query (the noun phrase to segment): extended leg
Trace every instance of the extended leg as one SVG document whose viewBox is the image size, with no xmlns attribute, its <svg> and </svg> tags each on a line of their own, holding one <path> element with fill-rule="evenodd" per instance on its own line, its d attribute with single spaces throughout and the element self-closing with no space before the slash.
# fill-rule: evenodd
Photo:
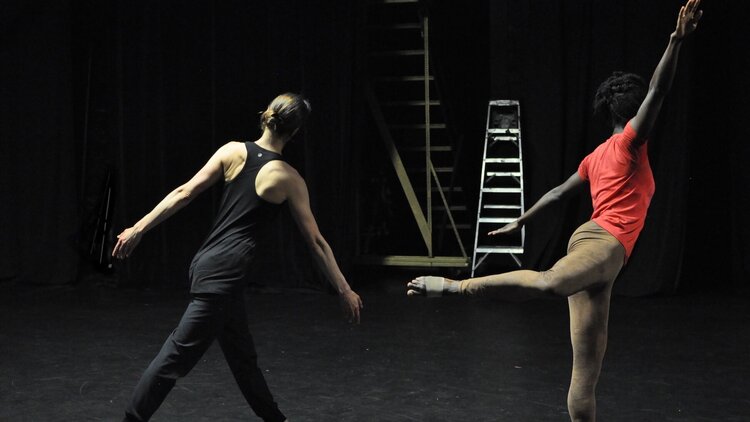
<svg viewBox="0 0 750 422">
<path fill-rule="evenodd" d="M 194 298 L 189 305 L 176 329 L 172 332 L 163 345 L 160 351 L 145 371 L 136 387 L 130 402 L 126 409 L 125 421 L 147 421 L 158 408 L 175 384 L 177 379 L 186 375 L 191 370 L 211 344 L 222 321 L 221 311 L 219 303 Z"/>
<path fill-rule="evenodd" d="M 568 298 L 569 303 L 571 343 L 573 350 L 573 368 L 567 402 L 571 420 L 575 422 L 584 422 L 595 421 L 596 415 L 595 389 L 600 373 L 607 343 L 607 328 L 612 282 L 599 288 L 580 292 Z"/>
<path fill-rule="evenodd" d="M 571 237 L 567 255 L 556 262 L 552 268 L 546 271 L 519 270 L 505 273 L 456 281 L 446 279 L 443 285 L 443 294 L 479 295 L 496 297 L 505 300 L 523 300 L 552 295 L 566 297 L 586 289 L 590 289 L 614 279 L 624 260 L 624 249 L 617 239 L 593 222 L 588 222 L 578 228 Z M 424 278 L 420 277 L 407 284 L 407 295 L 424 295 L 427 291 Z"/>
<path fill-rule="evenodd" d="M 266 422 L 283 422 L 286 418 L 279 410 L 268 387 L 261 370 L 257 367 L 257 356 L 253 340 L 248 329 L 243 297 L 239 297 L 232 301 L 229 318 L 218 338 L 220 345 L 240 389 L 248 403 L 256 414 Z"/>
</svg>

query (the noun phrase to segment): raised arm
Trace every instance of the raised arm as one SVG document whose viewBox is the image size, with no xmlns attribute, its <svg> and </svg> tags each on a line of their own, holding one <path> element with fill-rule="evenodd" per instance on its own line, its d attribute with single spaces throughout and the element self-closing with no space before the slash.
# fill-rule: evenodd
<svg viewBox="0 0 750 422">
<path fill-rule="evenodd" d="M 195 197 L 222 178 L 224 168 L 228 166 L 237 145 L 230 144 L 223 145 L 194 176 L 186 183 L 178 187 L 165 196 L 152 210 L 131 227 L 127 228 L 117 236 L 118 240 L 112 252 L 112 256 L 123 259 L 129 256 L 140 241 L 144 234 L 191 202 Z"/>
<path fill-rule="evenodd" d="M 576 171 L 563 183 L 544 194 L 535 204 L 516 220 L 499 229 L 489 232 L 488 235 L 508 234 L 513 233 L 519 230 L 541 210 L 545 208 L 549 205 L 557 202 L 568 197 L 573 193 L 577 192 L 586 183 Z"/>
<path fill-rule="evenodd" d="M 669 43 L 650 81 L 648 92 L 635 117 L 631 120 L 630 124 L 637 134 L 640 141 L 648 138 L 660 111 L 663 101 L 671 87 L 676 70 L 680 48 L 683 40 L 695 30 L 702 15 L 702 11 L 698 9 L 701 0 L 689 0 L 686 5 L 681 7 L 678 17 L 675 31 L 670 36 Z"/>
<path fill-rule="evenodd" d="M 350 288 L 336 261 L 331 248 L 320 232 L 310 207 L 309 194 L 305 182 L 294 169 L 287 165 L 280 164 L 285 167 L 277 169 L 277 175 L 270 178 L 278 180 L 276 191 L 278 199 L 287 199 L 292 215 L 314 257 L 315 262 L 339 295 L 343 309 L 352 322 L 359 323 L 362 304 L 360 297 Z M 259 191 L 262 196 L 266 196 Z"/>
</svg>

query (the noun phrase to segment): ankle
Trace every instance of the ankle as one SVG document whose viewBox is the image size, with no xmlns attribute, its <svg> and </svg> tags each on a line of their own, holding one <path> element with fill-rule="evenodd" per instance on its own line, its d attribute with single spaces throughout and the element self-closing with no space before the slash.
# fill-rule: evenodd
<svg viewBox="0 0 750 422">
<path fill-rule="evenodd" d="M 448 279 L 446 278 L 444 282 L 444 293 L 448 295 L 455 295 L 460 294 L 460 287 L 461 281 L 454 280 Z"/>
</svg>

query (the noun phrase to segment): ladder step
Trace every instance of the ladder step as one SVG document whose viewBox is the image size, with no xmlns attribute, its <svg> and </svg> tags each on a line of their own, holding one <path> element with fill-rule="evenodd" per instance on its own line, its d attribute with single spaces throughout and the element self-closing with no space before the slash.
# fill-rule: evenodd
<svg viewBox="0 0 750 422">
<path fill-rule="evenodd" d="M 406 82 L 425 81 L 425 75 L 408 75 L 406 76 L 388 76 L 378 77 L 377 79 L 382 81 L 395 82 Z M 427 78 L 428 80 L 433 81 L 435 76 L 429 75 Z"/>
<path fill-rule="evenodd" d="M 519 139 L 515 136 L 510 136 L 496 135 L 491 137 L 493 141 L 516 141 Z"/>
<path fill-rule="evenodd" d="M 510 223 L 517 220 L 517 218 L 483 218 L 485 217 L 477 219 L 480 224 L 486 223 Z"/>
<path fill-rule="evenodd" d="M 488 158 L 484 160 L 487 163 L 521 163 L 521 159 L 519 158 Z"/>
<path fill-rule="evenodd" d="M 510 177 L 514 176 L 517 177 L 521 177 L 521 172 L 488 172 L 486 173 L 488 177 Z"/>
<path fill-rule="evenodd" d="M 517 246 L 518 247 L 496 246 L 478 246 L 475 251 L 478 253 L 513 253 L 520 254 L 524 251 L 523 247 Z"/>
<path fill-rule="evenodd" d="M 368 25 L 368 29 L 385 30 L 410 30 L 421 29 L 421 23 L 400 23 L 396 24 L 374 25 Z"/>
<path fill-rule="evenodd" d="M 388 126 L 397 129 L 425 129 L 426 125 L 424 124 L 393 124 Z M 445 129 L 447 124 L 442 123 L 437 124 L 430 124 L 430 129 Z"/>
<path fill-rule="evenodd" d="M 521 205 L 484 205 L 483 208 L 486 209 L 516 209 L 520 210 L 521 209 Z"/>
<path fill-rule="evenodd" d="M 453 147 L 449 146 L 438 146 L 434 145 L 430 147 L 430 151 L 433 152 L 451 152 Z M 400 149 L 403 151 L 413 152 L 415 151 L 420 152 L 418 151 L 424 152 L 427 148 L 423 146 L 419 147 L 405 147 Z"/>
<path fill-rule="evenodd" d="M 521 193 L 523 189 L 519 188 L 484 188 L 483 187 L 482 192 L 489 193 Z"/>
<path fill-rule="evenodd" d="M 455 169 L 452 167 L 434 167 L 436 173 L 452 173 Z M 411 168 L 407 169 L 407 172 L 417 173 L 418 172 L 424 173 L 426 169 L 425 167 L 419 167 L 417 168 Z"/>
<path fill-rule="evenodd" d="M 417 56 L 424 55 L 424 49 L 415 49 L 413 50 L 394 50 L 375 52 L 371 53 L 372 56 Z"/>
<path fill-rule="evenodd" d="M 398 101 L 384 101 L 382 104 L 385 106 L 425 106 L 425 100 L 400 100 Z M 438 100 L 430 100 L 429 103 L 430 106 L 440 106 L 442 103 Z"/>
<path fill-rule="evenodd" d="M 494 129 L 490 128 L 491 129 L 487 129 L 487 133 L 490 134 L 519 134 L 520 130 L 516 128 L 501 128 L 503 129 L 498 128 Z"/>
<path fill-rule="evenodd" d="M 452 211 L 467 211 L 467 206 L 463 205 L 452 205 L 448 208 Z M 433 209 L 435 211 L 445 211 L 445 207 L 441 205 L 439 206 L 434 206 Z"/>
<path fill-rule="evenodd" d="M 443 192 L 463 192 L 463 188 L 461 187 L 456 186 L 452 187 L 444 186 L 442 188 Z M 425 191 L 425 187 L 423 186 L 414 186 L 414 190 L 417 192 L 423 192 Z M 432 186 L 431 189 L 432 192 L 438 192 L 438 188 L 436 186 Z"/>
</svg>

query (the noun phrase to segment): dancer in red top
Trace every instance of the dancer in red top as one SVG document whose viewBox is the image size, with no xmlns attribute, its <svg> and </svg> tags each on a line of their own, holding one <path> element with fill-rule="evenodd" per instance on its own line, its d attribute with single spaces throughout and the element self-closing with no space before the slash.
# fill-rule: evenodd
<svg viewBox="0 0 750 422">
<path fill-rule="evenodd" d="M 495 235 L 516 232 L 542 209 L 580 190 L 588 180 L 594 209 L 592 219 L 579 227 L 570 238 L 567 255 L 559 260 L 550 270 L 540 272 L 524 270 L 458 281 L 437 277 L 420 277 L 408 283 L 407 294 L 432 296 L 444 294 L 479 295 L 495 296 L 503 299 L 518 300 L 550 295 L 567 297 L 569 303 L 571 340 L 574 358 L 572 375 L 568 396 L 568 408 L 572 421 L 594 421 L 596 413 L 595 390 L 606 347 L 609 306 L 612 287 L 615 279 L 631 252 L 644 223 L 647 210 L 655 188 L 647 154 L 647 141 L 674 76 L 679 52 L 683 39 L 695 30 L 702 14 L 698 7 L 701 0 L 690 0 L 680 9 L 676 28 L 648 86 L 638 75 L 616 72 L 599 87 L 595 96 L 594 109 L 609 114 L 613 128 L 613 135 L 582 161 L 578 170 L 562 184 L 548 192 L 516 221 L 489 233 Z"/>
</svg>

